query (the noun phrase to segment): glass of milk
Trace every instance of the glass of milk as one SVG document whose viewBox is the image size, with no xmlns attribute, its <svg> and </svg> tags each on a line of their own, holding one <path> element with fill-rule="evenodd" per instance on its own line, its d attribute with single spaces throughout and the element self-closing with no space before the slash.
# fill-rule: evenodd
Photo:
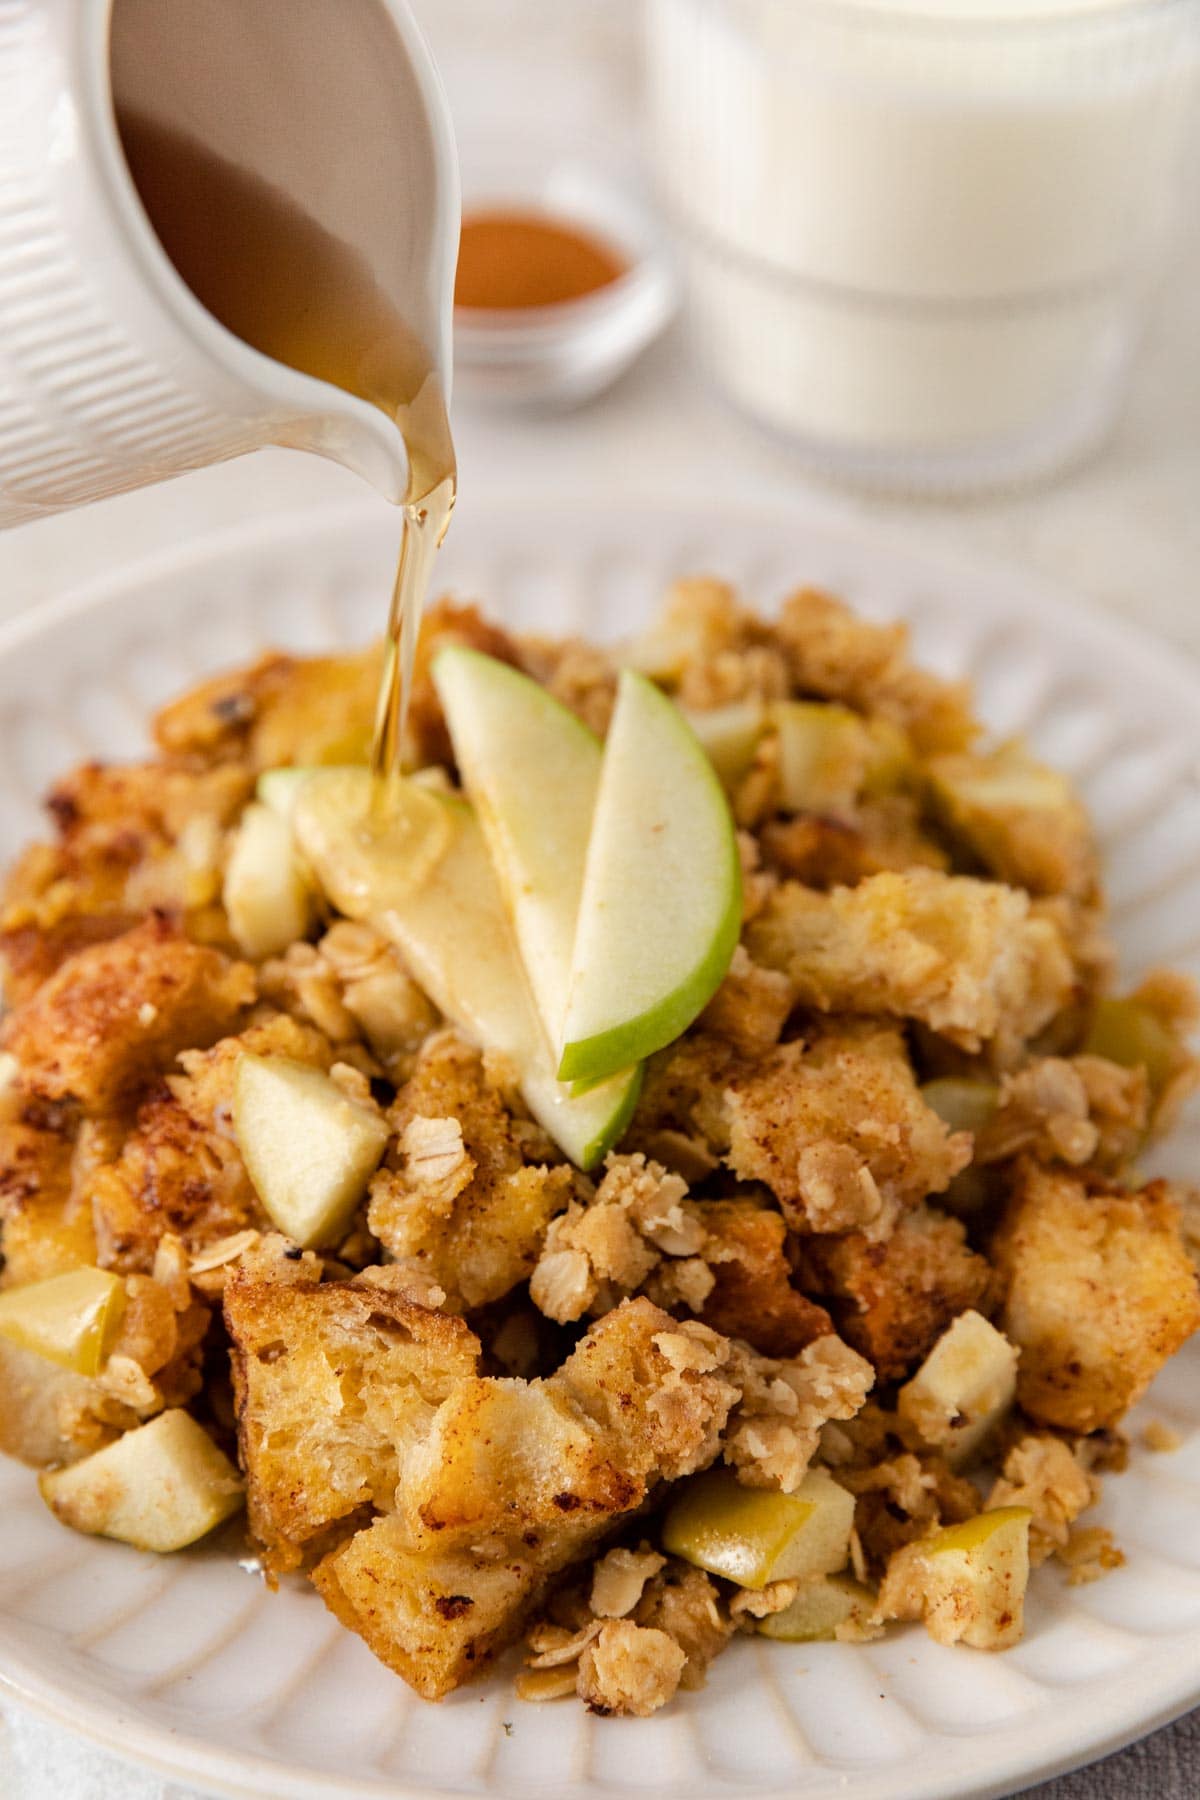
<svg viewBox="0 0 1200 1800">
<path fill-rule="evenodd" d="M 735 404 L 798 443 L 815 465 L 834 475 L 903 490 L 955 493 L 1030 480 L 1053 473 L 1097 444 L 1114 420 L 1151 291 L 1172 237 L 1187 176 L 1200 84 L 1200 0 L 672 0 L 647 0 L 649 86 L 658 175 L 689 269 L 693 332 L 706 365 Z"/>
</svg>

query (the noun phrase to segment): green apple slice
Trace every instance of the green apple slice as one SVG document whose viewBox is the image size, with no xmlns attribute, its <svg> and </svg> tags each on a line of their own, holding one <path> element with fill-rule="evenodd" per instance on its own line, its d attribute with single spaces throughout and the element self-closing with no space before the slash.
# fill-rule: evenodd
<svg viewBox="0 0 1200 1800">
<path fill-rule="evenodd" d="M 678 708 L 644 676 L 625 670 L 607 743 L 588 850 L 558 1074 L 561 1080 L 586 1082 L 637 1062 L 675 1040 L 699 1014 L 727 972 L 740 932 L 742 889 L 735 827 L 728 803 L 710 761 Z"/>
<path fill-rule="evenodd" d="M 760 1589 L 777 1580 L 817 1577 L 845 1567 L 854 1515 L 854 1497 L 821 1468 L 810 1469 L 795 1492 L 743 1487 L 732 1469 L 718 1467 L 691 1479 L 667 1512 L 662 1529 L 662 1545 L 668 1552 L 748 1589 Z"/>
<path fill-rule="evenodd" d="M 145 1550 L 166 1554 L 193 1544 L 241 1507 L 244 1487 L 236 1469 L 198 1423 L 183 1409 L 171 1409 L 75 1464 L 40 1476 L 41 1496 L 60 1521 L 81 1532 L 118 1539 Z"/>
<path fill-rule="evenodd" d="M 295 811 L 302 852 L 334 902 L 351 917 L 365 918 L 399 947 L 410 972 L 439 1010 L 475 1044 L 505 1056 L 517 1070 L 521 1092 L 530 1110 L 568 1157 L 581 1168 L 591 1168 L 620 1137 L 633 1111 L 640 1087 L 640 1069 L 627 1070 L 576 1098 L 557 1080 L 550 1043 L 530 992 L 498 880 L 480 825 L 470 805 L 455 796 L 429 796 L 442 815 L 441 852 L 418 883 L 406 886 L 386 874 L 390 859 L 386 847 L 374 849 L 385 872 L 377 888 L 365 877 L 370 851 L 356 845 L 357 879 L 348 886 L 341 880 L 346 857 L 347 820 L 328 787 L 307 792 Z M 401 805 L 410 782 L 399 784 Z"/>
<path fill-rule="evenodd" d="M 323 772 L 311 766 L 281 766 L 264 771 L 259 775 L 256 785 L 256 800 L 267 806 L 281 818 L 290 823 L 299 792 L 315 773 Z"/>
<path fill-rule="evenodd" d="M 234 1081 L 233 1128 L 248 1173 L 267 1213 L 277 1228 L 306 1249 L 332 1242 L 345 1232 L 387 1145 L 389 1129 L 380 1109 L 354 1099 L 321 1071 L 284 1058 L 242 1054 Z"/>
<path fill-rule="evenodd" d="M 22 1348 L 32 1351 L 76 1373 L 90 1377 L 100 1373 L 125 1310 L 126 1296 L 124 1283 L 118 1276 L 94 1267 L 84 1267 L 0 1293 L 0 1335 Z"/>
<path fill-rule="evenodd" d="M 733 785 L 748 771 L 754 760 L 759 744 L 769 727 L 770 717 L 767 702 L 750 698 L 710 709 L 684 709 L 684 714 L 725 786 Z"/>
<path fill-rule="evenodd" d="M 282 953 L 291 943 L 306 936 L 312 921 L 312 891 L 296 853 L 292 833 L 286 819 L 268 805 L 255 801 L 245 808 L 234 840 L 224 879 L 223 900 L 233 936 L 243 954 L 257 960 Z"/>
<path fill-rule="evenodd" d="M 766 1616 L 757 1624 L 759 1634 L 775 1640 L 789 1642 L 812 1642 L 833 1640 L 840 1626 L 867 1626 L 874 1606 L 874 1597 L 869 1590 L 848 1576 L 835 1574 L 811 1578 L 802 1584 L 794 1600 L 780 1612 Z"/>
<path fill-rule="evenodd" d="M 601 775 L 602 745 L 572 713 L 532 679 L 495 658 L 461 647 L 448 647 L 439 654 L 432 668 L 463 783 L 477 813 L 513 924 L 520 953 L 548 1035 L 557 1043 L 564 1015 L 591 824 Z"/>
</svg>

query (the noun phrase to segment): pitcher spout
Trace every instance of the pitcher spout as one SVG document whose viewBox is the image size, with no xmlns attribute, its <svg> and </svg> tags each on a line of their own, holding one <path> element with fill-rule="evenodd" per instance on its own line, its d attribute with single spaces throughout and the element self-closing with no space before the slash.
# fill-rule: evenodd
<svg viewBox="0 0 1200 1800">
<path fill-rule="evenodd" d="M 446 103 L 427 51 L 403 0 L 254 0 L 118 0 L 80 7 L 77 0 L 40 0 L 0 36 L 0 84 L 22 104 L 0 110 L 0 163 L 7 175 L 0 207 L 0 526 L 37 517 L 271 444 L 312 451 L 350 467 L 393 502 L 404 498 L 410 472 L 395 407 L 404 385 L 377 390 L 378 309 L 386 304 L 448 390 L 452 287 L 459 221 L 457 165 Z M 265 329 L 219 305 L 188 263 L 130 148 L 131 119 L 270 197 L 289 230 L 270 242 L 242 219 L 242 239 L 224 218 L 213 240 L 243 254 L 243 293 L 274 295 L 284 309 Z M 314 244 L 332 246 L 352 260 L 363 306 L 362 366 L 349 364 L 346 331 L 330 330 L 321 356 L 303 338 L 303 308 L 286 309 L 292 267 L 297 295 L 307 286 L 297 255 Z M 177 217 L 188 227 L 206 215 L 187 186 L 175 192 Z M 201 255 L 201 277 L 221 259 Z"/>
</svg>

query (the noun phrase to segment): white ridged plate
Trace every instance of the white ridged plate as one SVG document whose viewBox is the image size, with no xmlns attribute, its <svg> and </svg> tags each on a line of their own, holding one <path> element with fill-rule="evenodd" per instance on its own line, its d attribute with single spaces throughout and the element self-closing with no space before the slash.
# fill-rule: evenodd
<svg viewBox="0 0 1200 1800">
<path fill-rule="evenodd" d="M 1098 1519 L 1114 1527 L 1129 1564 L 1096 1586 L 1069 1589 L 1052 1569 L 1034 1577 L 1026 1642 L 1002 1658 L 936 1647 L 914 1626 L 866 1648 L 740 1642 L 715 1665 L 709 1686 L 650 1721 L 595 1721 L 573 1702 L 536 1709 L 516 1701 L 503 1674 L 436 1707 L 419 1702 L 301 1587 L 271 1597 L 226 1549 L 161 1560 L 68 1533 L 42 1509 L 31 1474 L 0 1459 L 0 1676 L 16 1695 L 111 1749 L 214 1792 L 314 1800 L 353 1795 L 518 1795 L 551 1800 L 702 1800 L 849 1795 L 855 1800 L 954 1800 L 1000 1794 L 1113 1749 L 1200 1699 L 1200 1358 L 1193 1351 L 1169 1367 L 1134 1420 L 1131 1471 L 1109 1483 Z M 667 578 L 684 570 L 727 574 L 764 605 L 800 581 L 829 585 L 871 616 L 911 619 L 920 656 L 935 669 L 974 676 L 984 717 L 999 731 L 1027 730 L 1039 750 L 1079 778 L 1104 834 L 1118 935 L 1130 974 L 1157 960 L 1200 971 L 1200 683 L 1180 660 L 1023 577 L 928 556 L 907 539 L 774 513 L 561 505 L 542 516 L 464 506 L 439 575 L 513 624 L 614 636 L 645 618 Z M 272 644 L 303 650 L 365 640 L 380 627 L 397 532 L 384 508 L 366 506 L 308 523 L 290 521 L 210 541 L 124 575 L 0 634 L 0 856 L 7 859 L 40 827 L 35 796 L 80 757 L 137 754 L 148 709 L 204 674 Z M 1153 1456 L 1139 1445 L 1138 1423 L 1154 1415 L 1185 1438 L 1177 1454 Z M 1200 1132 L 1178 1137 L 1167 1166 L 1200 1168 Z"/>
</svg>

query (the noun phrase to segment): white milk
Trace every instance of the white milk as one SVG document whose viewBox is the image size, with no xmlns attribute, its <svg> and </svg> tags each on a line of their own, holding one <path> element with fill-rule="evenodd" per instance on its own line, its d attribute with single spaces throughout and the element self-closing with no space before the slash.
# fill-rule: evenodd
<svg viewBox="0 0 1200 1800">
<path fill-rule="evenodd" d="M 965 486 L 1049 468 L 1100 434 L 1117 401 L 1146 286 L 1166 241 L 1187 123 L 1195 107 L 1200 0 L 1021 0 L 1003 9 L 997 0 L 880 0 L 870 9 L 851 0 L 649 0 L 649 63 L 660 180 L 688 251 L 697 334 L 711 366 L 733 398 L 843 471 L 921 485 Z"/>
</svg>

